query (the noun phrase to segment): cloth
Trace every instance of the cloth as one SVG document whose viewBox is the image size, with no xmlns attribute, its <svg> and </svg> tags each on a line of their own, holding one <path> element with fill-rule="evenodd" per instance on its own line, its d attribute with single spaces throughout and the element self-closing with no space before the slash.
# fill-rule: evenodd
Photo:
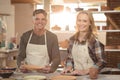
<svg viewBox="0 0 120 80">
<path fill-rule="evenodd" d="M 48 54 L 50 61 L 49 63 L 51 63 L 51 70 L 54 71 L 55 71 L 60 63 L 60 54 L 59 49 L 57 36 L 51 32 L 47 30 L 46 33 L 47 42 L 47 46 Z M 20 65 L 21 61 L 23 61 L 26 57 L 26 48 L 28 41 L 29 38 L 31 33 L 33 30 L 29 30 L 31 31 L 28 31 L 24 33 L 23 34 L 21 37 L 20 43 L 19 46 L 19 52 L 17 60 L 18 68 Z M 33 33 L 33 35 L 30 41 L 30 43 L 37 44 L 45 45 L 43 44 L 45 44 L 45 40 L 44 35 L 39 36 Z"/>
<path fill-rule="evenodd" d="M 80 45 L 76 42 L 74 42 L 72 50 L 72 54 L 74 62 L 74 68 L 78 70 L 84 70 L 89 68 L 93 66 L 94 64 L 92 60 L 89 55 L 88 50 L 88 44 L 87 43 L 83 45 Z"/>
<path fill-rule="evenodd" d="M 46 36 L 46 32 L 44 35 L 45 35 L 45 44 L 43 45 L 33 44 L 29 43 L 31 39 L 33 33 L 31 33 L 30 38 L 29 38 L 26 50 L 27 55 L 26 53 L 26 60 L 27 64 L 40 66 L 43 67 L 47 65 L 49 65 L 49 60 L 47 48 Z"/>
</svg>

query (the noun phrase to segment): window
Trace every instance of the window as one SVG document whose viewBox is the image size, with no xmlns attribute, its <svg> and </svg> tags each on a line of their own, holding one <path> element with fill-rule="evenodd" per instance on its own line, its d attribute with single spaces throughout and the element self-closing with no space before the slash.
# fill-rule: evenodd
<svg viewBox="0 0 120 80">
<path fill-rule="evenodd" d="M 67 30 L 65 29 L 69 27 L 69 31 L 75 31 L 75 27 L 76 17 L 76 13 L 78 12 L 75 11 L 75 8 L 79 7 L 84 9 L 82 10 L 94 9 L 92 8 L 98 9 L 99 12 L 100 10 L 100 6 L 88 6 L 85 4 L 81 4 L 83 5 L 78 6 L 78 4 L 65 4 L 63 5 L 64 7 L 63 11 L 58 12 L 54 12 L 50 11 L 50 29 L 55 26 L 56 26 L 56 25 L 60 27 L 62 31 L 63 31 Z M 104 14 L 102 13 L 98 14 L 93 14 L 93 15 L 95 22 L 96 26 L 106 26 L 106 18 Z M 43 8 L 43 5 L 38 5 L 37 8 Z"/>
</svg>

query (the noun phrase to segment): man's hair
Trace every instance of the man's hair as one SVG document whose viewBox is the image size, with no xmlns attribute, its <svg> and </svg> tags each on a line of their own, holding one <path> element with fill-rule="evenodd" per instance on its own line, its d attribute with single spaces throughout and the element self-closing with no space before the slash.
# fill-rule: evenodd
<svg viewBox="0 0 120 80">
<path fill-rule="evenodd" d="M 33 12 L 33 16 L 37 15 L 35 14 L 40 14 L 41 13 L 45 16 L 47 17 L 47 12 L 45 10 L 41 9 L 37 9 Z"/>
</svg>

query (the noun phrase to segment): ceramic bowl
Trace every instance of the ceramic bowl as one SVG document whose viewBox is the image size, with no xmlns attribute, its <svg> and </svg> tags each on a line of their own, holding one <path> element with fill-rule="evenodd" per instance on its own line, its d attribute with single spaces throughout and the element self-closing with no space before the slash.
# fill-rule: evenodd
<svg viewBox="0 0 120 80">
<path fill-rule="evenodd" d="M 0 70 L 0 77 L 5 78 L 9 78 L 13 73 L 13 71 L 11 70 Z"/>
</svg>

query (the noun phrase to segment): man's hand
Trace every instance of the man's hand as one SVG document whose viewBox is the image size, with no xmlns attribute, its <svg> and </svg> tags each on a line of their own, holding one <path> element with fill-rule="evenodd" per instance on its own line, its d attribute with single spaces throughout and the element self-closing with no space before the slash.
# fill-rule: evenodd
<svg viewBox="0 0 120 80">
<path fill-rule="evenodd" d="M 20 67 L 21 72 L 26 72 L 34 70 L 41 70 L 42 68 L 42 67 L 34 65 L 32 65 L 22 64 Z"/>
<path fill-rule="evenodd" d="M 51 66 L 47 65 L 45 67 L 41 67 L 43 68 L 37 70 L 38 72 L 49 73 L 51 72 Z"/>
</svg>

